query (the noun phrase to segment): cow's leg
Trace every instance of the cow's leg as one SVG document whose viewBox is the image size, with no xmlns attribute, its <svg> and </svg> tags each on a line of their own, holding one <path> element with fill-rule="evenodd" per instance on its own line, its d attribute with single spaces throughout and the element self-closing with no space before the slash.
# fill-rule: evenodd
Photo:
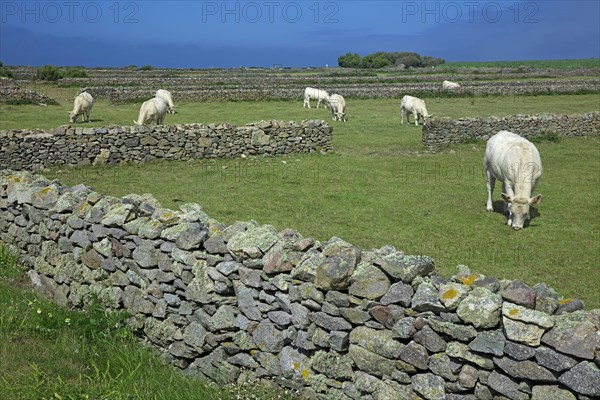
<svg viewBox="0 0 600 400">
<path fill-rule="evenodd" d="M 415 121 L 415 125 L 418 126 L 418 115 L 416 111 L 415 112 L 414 110 L 413 115 Z"/>
<path fill-rule="evenodd" d="M 404 120 L 405 112 L 404 108 L 401 108 L 401 122 L 402 126 L 404 124 Z"/>
<path fill-rule="evenodd" d="M 317 107 L 318 109 L 321 102 L 321 98 L 316 99 L 318 100 L 317 105 L 316 109 Z"/>
<path fill-rule="evenodd" d="M 503 210 L 505 214 L 508 214 L 508 219 L 507 224 L 508 226 L 512 226 L 513 216 L 511 211 L 510 210 L 510 204 L 505 201 L 503 205 Z M 514 193 L 511 185 L 507 185 L 504 181 L 503 186 L 503 193 L 507 194 L 512 200 L 514 197 Z"/>
<path fill-rule="evenodd" d="M 492 194 L 494 189 L 496 179 L 489 170 L 486 170 L 486 184 L 488 196 L 486 207 L 487 212 L 492 212 L 493 210 Z"/>
</svg>

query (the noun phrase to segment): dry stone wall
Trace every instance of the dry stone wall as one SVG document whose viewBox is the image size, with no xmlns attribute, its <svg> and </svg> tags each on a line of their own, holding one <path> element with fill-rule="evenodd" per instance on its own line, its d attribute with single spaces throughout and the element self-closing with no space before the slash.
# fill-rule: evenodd
<svg viewBox="0 0 600 400">
<path fill-rule="evenodd" d="M 299 122 L 286 122 L 273 120 L 254 123 L 241 127 L 226 123 L 217 125 L 188 124 L 152 126 L 114 126 L 94 128 L 63 126 L 48 131 L 36 130 L 20 130 L 0 131 L 0 168 L 35 170 L 54 165 L 69 166 L 91 164 L 111 164 L 123 162 L 141 163 L 158 158 L 173 160 L 185 160 L 207 158 L 235 157 L 242 155 L 268 155 L 322 151 L 332 150 L 332 129 L 324 120 L 311 120 Z"/>
<path fill-rule="evenodd" d="M 200 81 L 196 84 L 189 82 L 180 86 L 171 81 L 164 81 L 162 87 L 168 88 L 173 95 L 175 103 L 182 101 L 239 101 L 278 100 L 302 100 L 303 92 L 306 86 L 317 86 L 332 93 L 337 93 L 349 98 L 400 98 L 407 94 L 416 95 L 420 97 L 452 96 L 529 95 L 595 93 L 600 92 L 600 79 L 580 80 L 557 80 L 495 81 L 481 82 L 475 81 L 461 82 L 461 88 L 450 91 L 441 91 L 442 78 L 437 82 L 423 82 L 415 81 L 401 82 L 391 79 L 357 78 L 347 77 L 342 79 L 289 80 L 261 78 L 233 79 Z M 111 104 L 116 104 L 144 100 L 152 97 L 161 84 L 155 83 L 142 82 L 135 86 L 86 86 L 79 91 L 88 91 L 95 98 L 108 98 Z"/>
<path fill-rule="evenodd" d="M 96 296 L 108 309 L 128 311 L 130 325 L 169 362 L 186 371 L 223 384 L 246 379 L 270 379 L 311 399 L 506 399 L 521 400 L 574 399 L 585 400 L 600 397 L 600 310 L 585 311 L 579 300 L 561 300 L 555 291 L 542 283 L 531 287 L 517 281 L 504 281 L 472 272 L 462 265 L 457 275 L 447 279 L 436 274 L 431 257 L 407 255 L 391 246 L 366 251 L 335 237 L 323 243 L 288 229 L 278 232 L 272 226 L 243 221 L 227 226 L 209 217 L 198 204 L 184 204 L 177 210 L 164 209 L 151 195 L 105 196 L 84 185 L 69 187 L 30 173 L 2 170 L 0 177 L 0 239 L 19 249 L 30 268 L 28 273 L 37 288 L 60 304 L 83 307 Z"/>
<path fill-rule="evenodd" d="M 547 114 L 533 115 L 516 115 L 499 117 L 479 118 L 462 118 L 455 120 L 448 118 L 431 118 L 423 128 L 422 132 L 424 144 L 431 147 L 437 147 L 445 144 L 467 142 L 475 140 L 486 140 L 501 130 L 507 130 L 528 138 L 547 135 L 568 137 L 579 136 L 591 136 L 600 134 L 600 112 L 589 112 L 591 113 L 564 115 Z"/>
</svg>

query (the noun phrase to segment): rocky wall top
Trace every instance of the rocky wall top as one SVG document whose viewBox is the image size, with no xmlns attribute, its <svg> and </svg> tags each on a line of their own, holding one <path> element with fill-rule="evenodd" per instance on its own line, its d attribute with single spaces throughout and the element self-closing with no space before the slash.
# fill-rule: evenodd
<svg viewBox="0 0 600 400">
<path fill-rule="evenodd" d="M 462 118 L 455 120 L 448 118 L 431 118 L 423 128 L 422 135 L 424 144 L 431 147 L 438 147 L 445 144 L 467 142 L 475 140 L 486 140 L 501 130 L 507 130 L 527 138 L 543 136 L 568 137 L 600 135 L 600 111 L 588 113 L 563 115 L 551 114 L 527 115 L 515 115 L 499 117 L 492 117 Z"/>
<path fill-rule="evenodd" d="M 271 120 L 248 124 L 242 127 L 238 127 L 232 124 L 188 124 L 149 126 L 113 126 L 94 128 L 75 127 L 66 125 L 46 131 L 42 130 L 18 130 L 0 131 L 0 168 L 37 170 L 54 165 L 70 166 L 92 164 L 111 164 L 123 162 L 142 163 L 153 159 L 186 160 L 205 158 L 227 158 L 245 155 L 268 155 L 325 151 L 332 150 L 332 129 L 324 120 L 310 120 L 299 122 L 287 122 Z"/>
</svg>

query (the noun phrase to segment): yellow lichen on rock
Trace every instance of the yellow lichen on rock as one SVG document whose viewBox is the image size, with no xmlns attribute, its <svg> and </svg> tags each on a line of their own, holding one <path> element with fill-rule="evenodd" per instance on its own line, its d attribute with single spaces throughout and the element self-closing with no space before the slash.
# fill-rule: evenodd
<svg viewBox="0 0 600 400">
<path fill-rule="evenodd" d="M 573 299 L 561 299 L 563 300 L 558 300 L 558 304 L 561 305 L 567 304 L 575 300 Z"/>
<path fill-rule="evenodd" d="M 444 300 L 455 299 L 458 294 L 458 292 L 453 288 L 451 288 L 443 293 L 440 297 Z"/>
<path fill-rule="evenodd" d="M 306 368 L 305 368 L 301 371 L 301 375 L 302 379 L 306 380 L 309 376 L 310 374 L 310 370 Z"/>
<path fill-rule="evenodd" d="M 459 280 L 464 284 L 468 286 L 471 286 L 478 277 L 478 275 L 477 274 L 473 274 L 465 277 L 460 277 Z"/>
</svg>

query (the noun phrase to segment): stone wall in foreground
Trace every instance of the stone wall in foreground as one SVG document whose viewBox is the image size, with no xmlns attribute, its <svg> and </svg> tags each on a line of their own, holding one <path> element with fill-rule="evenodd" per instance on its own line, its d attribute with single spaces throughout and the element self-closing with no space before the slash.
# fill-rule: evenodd
<svg viewBox="0 0 600 400">
<path fill-rule="evenodd" d="M 528 138 L 547 135 L 571 137 L 576 136 L 600 135 L 600 112 L 590 112 L 582 114 L 560 115 L 550 114 L 528 115 L 517 115 L 498 117 L 478 118 L 462 118 L 455 120 L 448 118 L 431 118 L 423 128 L 423 143 L 428 146 L 435 147 L 446 144 L 466 142 L 476 140 L 486 140 L 501 130 L 507 130 Z"/>
<path fill-rule="evenodd" d="M 309 399 L 511 399 L 515 400 L 588 399 L 600 397 L 600 310 L 584 311 L 580 300 L 563 300 L 544 283 L 530 287 L 518 281 L 503 281 L 459 268 L 457 275 L 447 279 L 436 274 L 432 258 L 408 255 L 390 246 L 365 251 L 335 237 L 323 243 L 288 229 L 278 232 L 271 226 L 241 221 L 227 227 L 206 214 L 198 204 L 184 204 L 177 210 L 164 209 L 151 195 L 105 196 L 83 185 L 71 187 L 30 174 L 3 170 L 0 176 L 0 239 L 21 250 L 34 285 L 58 303 L 82 308 L 96 296 L 109 309 L 128 311 L 130 325 L 169 362 L 186 371 L 222 384 L 251 379 L 270 379 L 284 387 L 296 389 Z"/>
<path fill-rule="evenodd" d="M 225 123 L 217 125 L 188 124 L 143 126 L 115 126 L 91 128 L 63 126 L 46 131 L 16 130 L 0 131 L 0 168 L 10 168 L 14 170 L 35 170 L 54 165 L 72 166 L 91 164 L 111 164 L 123 162 L 142 163 L 153 159 L 184 160 L 207 158 L 235 157 L 242 155 L 269 155 L 323 151 L 332 150 L 332 129 L 324 120 L 311 120 L 299 122 L 286 122 L 273 120 L 248 124 L 242 127 Z"/>
</svg>

